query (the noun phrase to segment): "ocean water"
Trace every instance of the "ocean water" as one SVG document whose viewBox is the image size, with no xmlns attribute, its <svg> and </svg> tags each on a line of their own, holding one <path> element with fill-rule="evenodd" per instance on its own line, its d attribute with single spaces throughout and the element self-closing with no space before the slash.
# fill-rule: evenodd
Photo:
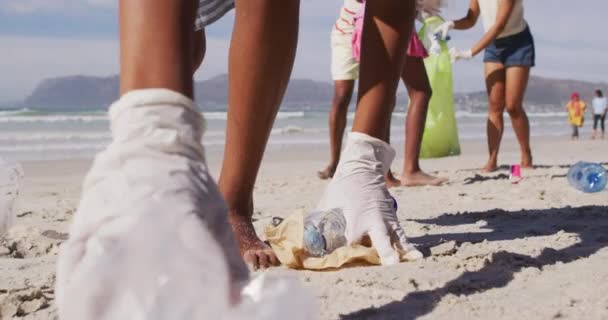
<svg viewBox="0 0 608 320">
<path fill-rule="evenodd" d="M 0 156 L 6 159 L 20 161 L 90 158 L 110 142 L 111 138 L 107 113 L 103 111 L 87 112 L 51 113 L 25 109 L 0 112 Z M 313 111 L 285 111 L 279 113 L 270 137 L 269 148 L 302 145 L 328 145 L 328 112 Z M 533 136 L 566 136 L 570 134 L 566 113 L 528 113 Z M 486 115 L 478 113 L 456 112 L 460 140 L 485 139 Z M 203 141 L 206 148 L 222 147 L 224 143 L 226 118 L 226 112 L 203 112 L 207 125 Z M 405 139 L 405 125 L 406 113 L 395 111 L 392 116 L 391 143 L 403 143 Z M 505 114 L 505 138 L 513 137 L 509 118 Z M 355 113 L 348 113 L 348 127 L 351 125 Z"/>
</svg>

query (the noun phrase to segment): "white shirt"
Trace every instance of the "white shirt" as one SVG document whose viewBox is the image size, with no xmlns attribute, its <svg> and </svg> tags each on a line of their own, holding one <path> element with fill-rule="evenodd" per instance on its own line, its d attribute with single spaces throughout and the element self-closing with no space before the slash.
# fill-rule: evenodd
<svg viewBox="0 0 608 320">
<path fill-rule="evenodd" d="M 592 104 L 593 110 L 595 115 L 602 115 L 607 110 L 608 106 L 608 101 L 606 97 L 596 97 L 592 99 Z"/>
<path fill-rule="evenodd" d="M 527 23 L 524 18 L 523 0 L 512 0 L 515 2 L 513 10 L 503 31 L 497 38 L 501 38 L 516 34 L 524 31 L 527 26 Z M 478 0 L 484 28 L 486 32 L 493 27 L 496 22 L 498 11 L 500 4 L 503 0 Z"/>
</svg>

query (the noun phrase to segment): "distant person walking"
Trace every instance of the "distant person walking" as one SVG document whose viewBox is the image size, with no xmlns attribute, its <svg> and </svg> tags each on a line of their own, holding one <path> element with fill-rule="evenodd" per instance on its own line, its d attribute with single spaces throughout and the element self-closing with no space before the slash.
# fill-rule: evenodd
<svg viewBox="0 0 608 320">
<path fill-rule="evenodd" d="M 598 123 L 600 123 L 601 131 L 600 139 L 604 139 L 605 135 L 605 120 L 608 108 L 608 100 L 604 96 L 602 91 L 598 89 L 595 93 L 595 96 L 592 101 L 593 117 L 594 121 L 592 139 L 595 139 L 597 134 L 597 129 Z"/>
<path fill-rule="evenodd" d="M 580 97 L 578 93 L 574 92 L 571 97 L 571 99 L 566 106 L 566 110 L 568 111 L 568 116 L 569 122 L 572 127 L 572 140 L 577 140 L 579 137 L 579 128 L 582 127 L 584 120 L 584 112 L 586 105 L 584 101 L 580 100 Z"/>
<path fill-rule="evenodd" d="M 447 21 L 437 29 L 445 40 L 450 29 L 466 30 L 473 27 L 481 15 L 485 31 L 483 37 L 470 49 L 463 51 L 453 48 L 450 53 L 453 60 L 470 59 L 485 49 L 484 61 L 487 91 L 489 98 L 489 106 L 487 126 L 487 135 L 489 151 L 489 158 L 482 170 L 487 173 L 497 170 L 498 153 L 504 128 L 503 117 L 504 109 L 508 112 L 521 149 L 521 166 L 525 168 L 531 168 L 533 164 L 530 143 L 530 131 L 528 118 L 523 108 L 523 101 L 529 78 L 530 70 L 535 64 L 535 44 L 527 22 L 524 18 L 523 0 L 470 0 L 470 6 L 466 16 L 456 21 Z"/>
</svg>

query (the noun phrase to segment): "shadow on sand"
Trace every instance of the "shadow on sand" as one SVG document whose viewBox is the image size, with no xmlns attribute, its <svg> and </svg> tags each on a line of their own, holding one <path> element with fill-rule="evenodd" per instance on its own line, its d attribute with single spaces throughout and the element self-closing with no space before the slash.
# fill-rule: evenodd
<svg viewBox="0 0 608 320">
<path fill-rule="evenodd" d="M 503 251 L 494 252 L 482 268 L 478 271 L 466 272 L 439 288 L 425 291 L 411 292 L 400 301 L 390 303 L 380 307 L 361 310 L 347 315 L 342 315 L 340 319 L 414 319 L 432 312 L 437 304 L 447 295 L 469 295 L 496 288 L 504 287 L 514 279 L 514 275 L 525 268 L 532 267 L 542 269 L 558 262 L 567 263 L 590 256 L 602 248 L 608 246 L 608 207 L 598 206 L 588 206 L 576 208 L 567 207 L 543 210 L 526 210 L 511 212 L 496 210 L 469 213 L 445 214 L 437 218 L 413 221 L 442 226 L 454 226 L 466 224 L 473 224 L 481 220 L 488 224 L 483 229 L 490 229 L 488 233 L 464 233 L 429 235 L 411 239 L 413 243 L 418 243 L 429 247 L 445 241 L 455 241 L 459 244 L 465 242 L 477 243 L 485 241 L 500 241 L 520 239 L 527 237 L 555 235 L 562 231 L 576 234 L 580 240 L 575 244 L 560 250 L 546 248 L 536 257 Z"/>
<path fill-rule="evenodd" d="M 553 168 L 568 169 L 573 165 L 571 164 L 564 164 L 560 165 L 533 165 L 533 169 L 549 169 Z M 499 171 L 510 171 L 510 166 L 508 165 L 499 165 L 496 171 L 488 173 L 483 173 L 486 174 L 492 174 Z M 465 169 L 455 170 L 458 172 L 479 172 L 481 168 L 475 168 L 471 169 Z M 608 166 L 608 162 L 600 162 L 599 164 L 603 165 L 604 166 Z"/>
<path fill-rule="evenodd" d="M 464 185 L 471 185 L 471 184 L 484 182 L 490 180 L 507 180 L 509 179 L 509 175 L 505 174 L 501 174 L 493 176 L 485 176 L 478 174 L 476 174 L 472 177 L 471 177 L 464 179 Z"/>
</svg>

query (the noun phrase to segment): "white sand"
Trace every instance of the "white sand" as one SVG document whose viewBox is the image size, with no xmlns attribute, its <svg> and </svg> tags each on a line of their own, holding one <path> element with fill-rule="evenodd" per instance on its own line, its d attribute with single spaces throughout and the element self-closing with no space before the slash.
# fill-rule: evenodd
<svg viewBox="0 0 608 320">
<path fill-rule="evenodd" d="M 319 297 L 322 319 L 558 319 L 608 319 L 608 191 L 596 194 L 582 194 L 569 187 L 564 176 L 568 169 L 564 166 L 579 160 L 608 161 L 608 142 L 596 141 L 571 142 L 556 138 L 534 140 L 536 170 L 523 172 L 525 179 L 518 185 L 509 184 L 506 169 L 490 175 L 481 175 L 474 169 L 483 165 L 486 157 L 485 142 L 464 142 L 463 156 L 422 162 L 424 168 L 450 178 L 450 184 L 442 187 L 400 188 L 392 190 L 400 205 L 400 216 L 412 241 L 422 246 L 428 256 L 423 260 L 391 267 L 352 267 L 333 272 L 292 271 Z M 53 300 L 54 268 L 58 246 L 65 237 L 70 220 L 77 206 L 81 181 L 90 161 L 25 162 L 26 179 L 18 207 L 17 225 L 0 242 L 0 318 L 57 319 Z M 254 217 L 260 232 L 272 216 L 285 216 L 300 208 L 309 209 L 314 206 L 326 182 L 317 179 L 316 171 L 325 165 L 326 147 L 297 147 L 271 150 L 267 153 L 257 185 L 255 197 L 256 205 Z M 519 156 L 514 141 L 505 141 L 501 154 L 501 164 L 517 163 Z M 217 174 L 222 151 L 209 149 L 211 167 Z M 399 173 L 403 148 L 397 148 L 400 156 L 393 167 Z"/>
</svg>

